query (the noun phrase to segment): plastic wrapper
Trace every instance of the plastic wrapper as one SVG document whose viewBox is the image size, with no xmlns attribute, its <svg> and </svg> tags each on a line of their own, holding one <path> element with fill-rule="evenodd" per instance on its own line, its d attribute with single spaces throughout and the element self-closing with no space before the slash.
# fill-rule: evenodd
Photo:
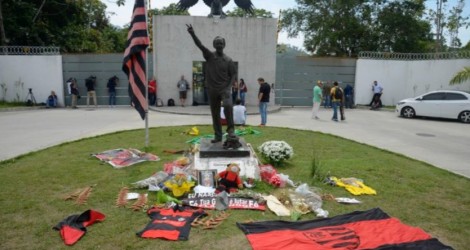
<svg viewBox="0 0 470 250">
<path fill-rule="evenodd" d="M 309 187 L 305 182 L 295 189 L 295 194 L 299 195 L 301 198 L 302 203 L 306 204 L 310 210 L 310 211 L 314 211 L 317 209 L 322 207 L 322 200 L 320 195 L 316 193 L 314 189 Z"/>
<path fill-rule="evenodd" d="M 137 188 L 143 188 L 158 187 L 160 183 L 164 182 L 168 177 L 169 175 L 166 173 L 162 171 L 159 171 L 151 176 L 151 177 L 145 179 L 131 184 Z"/>
<path fill-rule="evenodd" d="M 296 187 L 293 181 L 291 180 L 290 180 L 289 176 L 282 173 L 280 173 L 278 174 L 281 180 L 281 187 L 285 187 L 287 185 L 291 187 Z"/>
<path fill-rule="evenodd" d="M 275 168 L 271 165 L 267 164 L 268 165 L 261 165 L 259 166 L 260 172 L 260 176 L 262 180 L 269 183 L 270 179 L 277 174 L 277 172 Z"/>
</svg>

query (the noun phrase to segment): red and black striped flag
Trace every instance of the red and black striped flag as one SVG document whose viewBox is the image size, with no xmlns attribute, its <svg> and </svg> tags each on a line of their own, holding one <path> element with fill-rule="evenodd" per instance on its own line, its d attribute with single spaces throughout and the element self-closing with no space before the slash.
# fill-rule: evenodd
<svg viewBox="0 0 470 250">
<path fill-rule="evenodd" d="M 249 223 L 237 223 L 237 225 L 245 234 L 251 245 L 254 250 L 280 249 L 287 250 L 310 249 L 328 249 L 335 250 L 358 249 L 380 250 L 405 249 L 446 250 L 452 250 L 453 248 L 444 244 L 421 229 L 404 224 L 396 218 L 391 217 L 379 208 L 375 208 L 367 211 L 358 211 L 329 218 L 293 222 L 277 220 L 275 221 L 264 221 Z"/>
<path fill-rule="evenodd" d="M 149 44 L 149 39 L 147 30 L 146 11 L 144 0 L 136 0 L 133 11 L 132 19 L 127 40 L 126 49 L 124 53 L 123 70 L 128 76 L 129 82 L 129 93 L 132 104 L 139 113 L 143 120 L 145 119 L 145 115 L 148 105 L 146 98 L 147 79 L 146 76 L 146 49 Z"/>
</svg>

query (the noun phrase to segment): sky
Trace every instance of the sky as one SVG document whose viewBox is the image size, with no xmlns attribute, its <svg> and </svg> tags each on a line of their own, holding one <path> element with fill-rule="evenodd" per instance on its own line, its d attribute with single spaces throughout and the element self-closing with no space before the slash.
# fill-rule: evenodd
<svg viewBox="0 0 470 250">
<path fill-rule="evenodd" d="M 115 0 L 102 0 L 100 1 L 107 5 L 107 12 L 109 13 L 113 12 L 113 15 L 108 14 L 110 21 L 113 25 L 122 26 L 130 22 L 134 1 L 135 0 L 126 0 L 126 5 L 118 7 Z M 252 0 L 253 5 L 257 8 L 264 9 L 273 13 L 275 18 L 279 18 L 279 10 L 283 10 L 291 8 L 296 8 L 297 5 L 295 0 Z M 303 39 L 302 34 L 295 38 L 288 38 L 286 32 L 281 32 L 279 35 L 279 43 L 289 44 L 303 49 Z M 196 16 L 207 16 L 210 12 L 210 8 L 204 4 L 203 0 L 199 0 L 198 3 L 189 9 L 189 14 Z M 177 0 L 150 0 L 150 7 L 160 9 L 174 3 L 180 2 Z M 462 28 L 459 31 L 459 38 L 464 46 L 470 39 L 470 27 L 466 29 Z M 236 6 L 233 0 L 231 0 L 228 5 L 224 7 L 224 11 L 235 9 Z M 436 8 L 436 0 L 427 0 L 426 3 L 428 8 Z M 470 15 L 470 2 L 467 0 L 464 9 L 464 15 Z M 456 4 L 457 0 L 447 0 L 448 9 Z"/>
</svg>

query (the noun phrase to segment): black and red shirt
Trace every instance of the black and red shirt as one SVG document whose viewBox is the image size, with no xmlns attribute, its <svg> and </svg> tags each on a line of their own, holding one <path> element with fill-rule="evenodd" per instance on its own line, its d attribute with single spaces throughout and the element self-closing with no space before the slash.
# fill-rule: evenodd
<svg viewBox="0 0 470 250">
<path fill-rule="evenodd" d="M 137 235 L 143 238 L 160 238 L 170 240 L 188 240 L 192 222 L 198 217 L 207 215 L 203 209 L 194 209 L 187 207 L 180 207 L 180 209 L 166 208 L 161 208 L 153 207 L 146 212 L 152 220 L 142 231 L 137 233 Z"/>
</svg>

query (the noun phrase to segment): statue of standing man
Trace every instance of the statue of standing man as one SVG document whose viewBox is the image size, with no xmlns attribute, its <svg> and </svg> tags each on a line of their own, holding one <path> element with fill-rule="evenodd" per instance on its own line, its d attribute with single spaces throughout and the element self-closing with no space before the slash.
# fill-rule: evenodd
<svg viewBox="0 0 470 250">
<path fill-rule="evenodd" d="M 206 61 L 205 73 L 206 85 L 208 93 L 210 107 L 215 138 L 210 142 L 214 143 L 221 142 L 223 137 L 220 115 L 221 106 L 223 103 L 225 117 L 227 121 L 227 131 L 228 135 L 226 140 L 223 145 L 226 149 L 232 148 L 233 149 L 239 148 L 241 145 L 237 137 L 234 132 L 233 109 L 231 90 L 232 84 L 237 79 L 237 74 L 235 65 L 231 58 L 224 54 L 223 50 L 225 47 L 225 39 L 219 36 L 215 37 L 213 41 L 213 45 L 216 51 L 212 52 L 204 46 L 195 34 L 192 25 L 187 25 L 187 30 L 193 39 L 197 47 L 203 52 L 203 56 Z"/>
</svg>

